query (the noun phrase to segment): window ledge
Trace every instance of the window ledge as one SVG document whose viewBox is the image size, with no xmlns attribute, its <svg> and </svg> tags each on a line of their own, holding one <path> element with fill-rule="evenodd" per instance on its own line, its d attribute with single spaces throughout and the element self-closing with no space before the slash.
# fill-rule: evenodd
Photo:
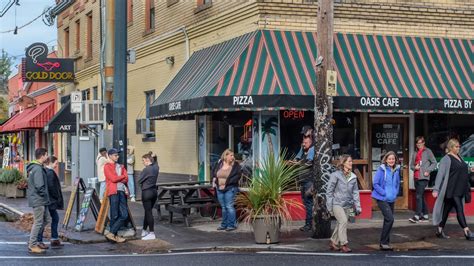
<svg viewBox="0 0 474 266">
<path fill-rule="evenodd" d="M 133 25 L 133 21 L 131 21 L 127 23 L 127 27 L 131 27 Z"/>
<path fill-rule="evenodd" d="M 142 37 L 145 37 L 155 32 L 155 28 L 152 28 L 145 30 L 142 35 L 144 36 Z"/>
<path fill-rule="evenodd" d="M 152 137 L 144 137 L 142 138 L 142 142 L 156 142 L 156 137 L 154 136 Z"/>
<path fill-rule="evenodd" d="M 84 62 L 87 63 L 91 61 L 92 61 L 93 57 L 92 56 L 88 56 L 90 57 L 85 58 Z"/>
<path fill-rule="evenodd" d="M 194 9 L 194 14 L 196 14 L 211 7 L 212 5 L 212 1 L 206 4 L 203 4 L 199 6 Z"/>
</svg>

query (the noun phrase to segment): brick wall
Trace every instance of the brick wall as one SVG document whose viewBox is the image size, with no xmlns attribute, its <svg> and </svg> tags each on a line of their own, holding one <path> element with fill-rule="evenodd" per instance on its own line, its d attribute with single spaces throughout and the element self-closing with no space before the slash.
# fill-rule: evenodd
<svg viewBox="0 0 474 266">
<path fill-rule="evenodd" d="M 314 31 L 316 26 L 317 1 L 307 0 L 259 0 L 237 1 L 215 0 L 207 8 L 198 8 L 195 0 L 155 0 L 155 29 L 145 33 L 145 0 L 134 0 L 133 5 L 133 19 L 128 26 L 128 46 L 137 49 L 137 63 L 128 65 L 128 136 L 130 144 L 135 145 L 137 158 L 151 149 L 158 154 L 161 172 L 184 174 L 197 174 L 196 137 L 196 126 L 194 121 L 156 121 L 156 142 L 142 142 L 142 134 L 136 134 L 135 119 L 144 118 L 145 91 L 154 90 L 157 97 L 183 65 L 186 59 L 185 34 L 179 30 L 184 25 L 189 39 L 189 51 L 192 52 L 238 36 L 256 29 L 268 29 Z M 335 31 L 340 32 L 448 37 L 459 38 L 474 38 L 474 0 L 335 0 Z M 94 21 L 93 58 L 88 61 L 82 57 L 77 60 L 77 84 L 66 89 L 66 94 L 73 88 L 83 89 L 98 86 L 100 92 L 99 57 L 99 0 L 79 0 L 58 18 L 58 38 L 60 46 L 64 46 L 63 31 L 65 27 L 70 27 L 70 54 L 73 55 L 74 41 L 74 24 L 77 19 L 81 19 L 81 27 L 86 27 L 86 15 L 92 11 Z M 175 56 L 175 65 L 166 65 L 165 58 L 169 56 Z M 136 170 L 141 170 L 142 166 L 137 159 Z M 85 34 L 81 39 L 86 41 Z M 85 51 L 85 44 L 81 51 Z"/>
</svg>

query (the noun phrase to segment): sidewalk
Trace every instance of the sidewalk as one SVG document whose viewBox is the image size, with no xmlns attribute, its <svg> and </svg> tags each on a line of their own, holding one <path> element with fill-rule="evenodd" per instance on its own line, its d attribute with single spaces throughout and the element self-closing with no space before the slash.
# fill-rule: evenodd
<svg viewBox="0 0 474 266">
<path fill-rule="evenodd" d="M 164 213 L 163 220 L 159 221 L 155 218 L 155 231 L 159 240 L 151 241 L 131 240 L 125 245 L 115 245 L 116 248 L 126 252 L 136 251 L 146 253 L 172 251 L 201 250 L 226 250 L 255 251 L 266 250 L 323 252 L 327 251 L 328 239 L 311 239 L 311 233 L 300 232 L 298 229 L 304 222 L 292 222 L 287 231 L 281 232 L 280 243 L 269 245 L 255 244 L 251 230 L 248 226 L 240 224 L 237 230 L 230 232 L 216 231 L 220 221 L 202 217 L 198 214 L 193 214 L 191 218 L 192 227 L 186 227 L 180 215 L 176 215 L 173 224 L 169 224 L 167 214 Z M 452 238 L 447 240 L 437 239 L 434 234 L 435 229 L 430 223 L 412 224 L 408 220 L 412 215 L 412 211 L 397 211 L 391 242 L 396 250 L 430 249 L 434 250 L 445 249 L 465 249 L 474 250 L 474 244 L 464 239 L 455 217 L 450 217 L 446 231 Z M 383 219 L 380 212 L 374 212 L 373 218 L 369 220 L 358 220 L 353 224 L 349 224 L 348 233 L 351 248 L 358 252 L 369 252 L 378 250 L 378 241 Z M 69 230 L 63 233 L 70 242 L 83 244 L 94 243 L 106 243 L 105 237 L 94 232 L 95 221 L 90 211 L 85 223 L 83 232 L 75 232 L 71 229 L 76 218 L 73 211 L 69 225 Z M 137 237 L 139 239 L 144 212 L 141 202 L 129 203 L 130 208 L 134 220 L 138 228 Z M 7 199 L 0 196 L 0 202 L 25 213 L 31 212 L 26 199 Z M 25 234 L 18 234 L 18 241 L 25 241 Z M 474 224 L 474 217 L 468 217 L 468 224 Z M 62 224 L 64 211 L 60 211 L 60 223 Z M 65 192 L 63 197 L 68 201 L 70 193 Z"/>
</svg>

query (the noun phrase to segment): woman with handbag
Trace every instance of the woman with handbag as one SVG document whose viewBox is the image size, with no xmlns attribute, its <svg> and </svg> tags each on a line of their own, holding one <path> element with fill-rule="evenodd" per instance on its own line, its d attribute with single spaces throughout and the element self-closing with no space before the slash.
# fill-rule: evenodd
<svg viewBox="0 0 474 266">
<path fill-rule="evenodd" d="M 449 139 L 447 146 L 448 152 L 441 160 L 439 166 L 435 184 L 432 194 L 436 200 L 433 212 L 433 224 L 438 226 L 436 233 L 436 237 L 445 239 L 450 238 L 444 232 L 444 228 L 450 212 L 453 207 L 456 209 L 458 223 L 463 229 L 465 238 L 468 240 L 474 240 L 474 235 L 468 227 L 464 213 L 464 202 L 471 202 L 471 196 L 469 174 L 469 170 L 468 166 L 459 155 L 460 145 L 459 141 L 456 139 Z"/>
<path fill-rule="evenodd" d="M 394 221 L 394 203 L 398 195 L 400 185 L 401 171 L 398 159 L 394 151 L 389 151 L 383 156 L 382 163 L 378 168 L 373 179 L 373 185 L 372 198 L 376 199 L 379 208 L 384 216 L 384 221 L 380 241 L 380 249 L 384 251 L 390 251 L 394 249 L 390 245 L 390 236 Z"/>
<path fill-rule="evenodd" d="M 349 219 L 361 213 L 361 209 L 359 193 L 356 175 L 352 171 L 352 157 L 346 154 L 341 156 L 337 171 L 331 174 L 326 194 L 327 202 L 326 202 L 328 211 L 336 218 L 337 222 L 329 244 L 330 249 L 347 253 L 353 251 L 348 247 L 347 230 L 347 224 Z"/>
</svg>

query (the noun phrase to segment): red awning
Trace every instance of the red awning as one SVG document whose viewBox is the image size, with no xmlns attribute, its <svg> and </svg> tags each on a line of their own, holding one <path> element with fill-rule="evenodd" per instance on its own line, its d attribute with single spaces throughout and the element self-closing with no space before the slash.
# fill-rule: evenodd
<svg viewBox="0 0 474 266">
<path fill-rule="evenodd" d="M 43 128 L 49 120 L 53 117 L 55 109 L 54 108 L 54 102 L 52 101 L 40 105 L 36 107 L 26 109 L 22 112 L 15 115 L 6 122 L 0 129 L 1 132 L 12 132 L 24 130 L 28 129 Z"/>
</svg>

